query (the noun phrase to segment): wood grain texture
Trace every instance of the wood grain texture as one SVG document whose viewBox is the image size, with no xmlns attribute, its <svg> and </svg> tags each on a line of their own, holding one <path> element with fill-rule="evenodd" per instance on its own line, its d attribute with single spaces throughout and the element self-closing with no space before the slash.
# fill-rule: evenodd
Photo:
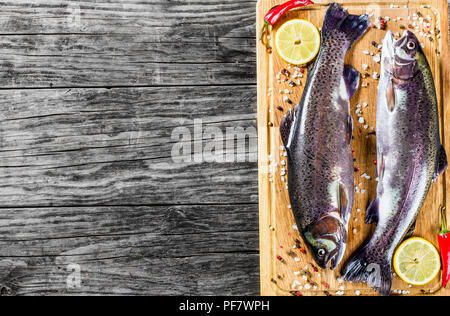
<svg viewBox="0 0 450 316">
<path fill-rule="evenodd" d="M 0 97 L 4 102 L 0 132 L 0 172 L 2 176 L 0 201 L 3 206 L 96 205 L 202 204 L 209 203 L 257 203 L 257 184 L 253 176 L 256 171 L 256 163 L 173 163 L 171 151 L 177 141 L 171 137 L 175 127 L 186 127 L 193 137 L 204 138 L 194 134 L 193 119 L 202 119 L 204 129 L 211 127 L 219 128 L 226 135 L 226 128 L 241 128 L 250 132 L 246 147 L 247 153 L 256 154 L 255 105 L 256 101 L 252 86 L 232 87 L 234 93 L 212 86 L 208 87 L 167 88 L 40 90 L 0 91 Z M 224 148 L 224 154 L 237 152 L 236 143 L 230 149 Z"/>
<path fill-rule="evenodd" d="M 258 247 L 257 206 L 250 204 L 237 207 L 232 205 L 137 207 L 118 207 L 11 209 L 0 209 L 0 245 L 2 252 L 0 258 L 0 283 L 5 294 L 23 295 L 76 294 L 181 295 L 201 294 L 206 295 L 241 295 L 254 292 L 258 283 Z M 72 263 L 81 267 L 82 288 L 78 289 L 67 289 L 67 280 L 71 272 L 67 269 Z"/>
<path fill-rule="evenodd" d="M 209 0 L 192 3 L 181 1 L 98 1 L 94 3 L 75 1 L 57 3 L 39 0 L 33 1 L 1 2 L 0 34 L 4 34 L 0 43 L 1 67 L 0 78 L 2 88 L 32 87 L 141 86 L 242 84 L 255 84 L 255 58 L 253 34 L 255 1 L 225 1 Z"/>
<path fill-rule="evenodd" d="M 353 212 L 349 223 L 347 249 L 340 266 L 334 271 L 322 270 L 315 273 L 311 254 L 302 254 L 296 241 L 301 239 L 293 217 L 286 185 L 286 179 L 280 170 L 286 163 L 279 133 L 279 123 L 283 114 L 292 106 L 283 101 L 284 94 L 277 93 L 287 88 L 294 92 L 288 96 L 293 105 L 299 103 L 306 78 L 301 79 L 302 83 L 291 89 L 287 84 L 276 80 L 276 74 L 283 68 L 288 69 L 288 65 L 276 53 L 268 54 L 264 45 L 258 45 L 258 115 L 259 141 L 260 240 L 261 258 L 261 290 L 263 295 L 290 295 L 290 291 L 300 290 L 303 295 L 325 295 L 327 291 L 333 294 L 341 292 L 346 295 L 355 295 L 356 290 L 365 295 L 376 295 L 374 291 L 363 284 L 339 283 L 340 272 L 343 265 L 348 259 L 372 233 L 373 225 L 364 225 L 364 213 L 371 201 L 375 198 L 376 188 L 374 160 L 376 160 L 376 139 L 370 129 L 376 126 L 376 102 L 378 81 L 372 78 L 372 72 L 380 72 L 380 65 L 374 61 L 372 57 L 362 53 L 365 49 L 377 53 L 371 42 L 381 43 L 386 31 L 372 29 L 352 47 L 346 59 L 346 63 L 369 75 L 361 80 L 366 86 L 360 88 L 351 101 L 351 112 L 353 116 L 354 128 L 352 147 L 355 164 L 355 183 L 356 191 Z M 423 40 L 424 49 L 434 75 L 441 119 L 442 141 L 449 152 L 448 107 L 450 100 L 448 93 L 448 67 L 445 63 L 448 57 L 448 43 L 447 32 L 443 32 L 442 38 L 433 41 Z M 441 205 L 447 205 L 448 188 L 444 177 L 440 177 L 438 181 L 432 186 L 417 222 L 415 236 L 423 237 L 437 245 L 437 235 L 440 225 L 439 209 Z M 391 2 L 376 0 L 373 8 L 378 16 L 401 17 L 402 21 L 407 21 L 408 15 L 420 10 L 423 14 L 437 18 L 442 28 L 447 30 L 447 3 L 431 1 L 432 8 L 423 8 L 421 1 L 408 1 L 408 7 L 404 7 L 405 2 L 397 2 L 400 6 L 396 8 L 391 8 Z M 329 2 L 318 0 L 315 5 L 287 13 L 272 30 L 271 39 L 275 38 L 278 26 L 291 19 L 298 18 L 308 20 L 320 27 Z M 439 286 L 439 279 L 426 286 L 410 288 L 397 277 L 392 285 L 394 290 L 410 291 L 414 295 L 421 294 L 421 289 L 436 290 Z M 278 0 L 260 0 L 258 7 L 257 30 L 262 27 L 262 17 L 267 10 L 284 1 Z M 355 0 L 344 1 L 344 6 L 351 12 L 355 14 L 370 12 L 371 8 Z M 401 31 L 397 23 L 388 22 L 388 28 L 395 33 Z M 305 282 L 299 274 L 301 270 L 309 271 L 312 275 Z M 359 103 L 364 121 L 359 122 L 356 112 Z M 306 288 L 306 284 L 316 283 L 316 287 Z M 363 63 L 368 65 L 367 72 L 362 69 Z M 278 105 L 282 105 L 283 111 L 276 110 Z M 440 294 L 448 294 L 447 290 Z"/>
<path fill-rule="evenodd" d="M 255 129 L 256 107 L 255 77 L 254 8 L 256 1 L 133 1 L 20 1 L 0 1 L 0 70 L 2 110 L 0 114 L 0 172 L 2 179 L 0 205 L 0 295 L 104 294 L 155 295 L 255 295 L 259 293 L 257 210 L 257 171 L 255 162 L 172 164 L 171 151 L 175 141 L 171 137 L 173 130 L 179 126 L 188 128 L 194 138 L 193 119 L 202 119 L 204 127 L 218 128 L 225 133 L 227 128 Z M 67 287 L 73 264 L 80 266 L 81 288 Z M 256 153 L 256 136 L 252 131 L 246 153 Z"/>
</svg>

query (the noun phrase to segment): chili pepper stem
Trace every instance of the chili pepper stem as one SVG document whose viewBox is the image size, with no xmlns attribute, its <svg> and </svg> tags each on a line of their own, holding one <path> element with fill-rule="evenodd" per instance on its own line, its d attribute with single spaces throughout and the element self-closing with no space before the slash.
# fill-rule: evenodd
<svg viewBox="0 0 450 316">
<path fill-rule="evenodd" d="M 267 34 L 268 34 L 268 27 L 270 24 L 266 21 L 264 21 L 263 27 L 261 31 L 260 38 L 260 39 L 263 44 L 266 44 L 264 40 L 264 35 Z"/>
<path fill-rule="evenodd" d="M 450 232 L 447 228 L 447 222 L 446 207 L 444 206 L 442 206 L 441 209 L 442 225 L 440 234 L 446 234 Z"/>
</svg>

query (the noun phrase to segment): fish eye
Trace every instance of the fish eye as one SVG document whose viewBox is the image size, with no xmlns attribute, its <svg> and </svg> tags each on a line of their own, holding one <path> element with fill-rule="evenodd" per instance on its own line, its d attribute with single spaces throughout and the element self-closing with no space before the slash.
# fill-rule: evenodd
<svg viewBox="0 0 450 316">
<path fill-rule="evenodd" d="M 318 253 L 318 256 L 323 257 L 326 253 L 327 252 L 323 249 L 319 249 L 317 253 Z"/>
<path fill-rule="evenodd" d="M 407 44 L 407 48 L 410 50 L 414 49 L 416 47 L 416 43 L 413 41 L 409 41 Z"/>
</svg>

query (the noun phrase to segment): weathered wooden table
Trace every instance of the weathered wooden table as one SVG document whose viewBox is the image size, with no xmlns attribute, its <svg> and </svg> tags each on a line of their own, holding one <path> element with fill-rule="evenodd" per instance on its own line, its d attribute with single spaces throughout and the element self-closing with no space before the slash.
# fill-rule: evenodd
<svg viewBox="0 0 450 316">
<path fill-rule="evenodd" d="M 174 130 L 181 126 L 195 135 L 195 119 L 201 119 L 204 127 L 217 128 L 225 134 L 226 129 L 240 127 L 249 131 L 256 128 L 255 1 L 232 0 L 170 1 L 105 0 L 89 1 L 18 0 L 11 2 L 0 1 L 0 120 L 0 295 L 96 294 L 165 295 L 255 295 L 259 294 L 257 165 L 255 161 L 225 162 L 173 163 Z M 251 132 L 246 154 L 257 152 Z M 232 154 L 237 150 L 236 145 L 224 149 L 225 154 Z"/>
</svg>

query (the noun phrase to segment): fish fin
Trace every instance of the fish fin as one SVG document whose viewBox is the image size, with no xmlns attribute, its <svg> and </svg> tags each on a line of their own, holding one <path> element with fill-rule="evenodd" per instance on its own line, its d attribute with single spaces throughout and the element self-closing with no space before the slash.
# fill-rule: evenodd
<svg viewBox="0 0 450 316">
<path fill-rule="evenodd" d="M 332 3 L 329 8 L 324 19 L 322 31 L 322 36 L 325 42 L 328 38 L 335 37 L 334 31 L 338 30 L 337 31 L 344 34 L 345 39 L 347 40 L 348 48 L 363 35 L 369 26 L 370 20 L 368 14 L 358 15 L 352 15 L 347 13 L 339 4 Z"/>
<path fill-rule="evenodd" d="M 307 67 L 307 77 L 309 77 L 309 76 L 312 72 L 316 63 L 315 60 L 311 62 Z"/>
<path fill-rule="evenodd" d="M 344 81 L 345 81 L 349 99 L 351 99 L 356 92 L 359 86 L 360 82 L 360 73 L 354 68 L 350 66 L 345 66 L 344 71 Z"/>
<path fill-rule="evenodd" d="M 376 197 L 369 206 L 366 211 L 365 222 L 366 224 L 377 223 L 379 219 L 379 201 L 378 197 Z"/>
<path fill-rule="evenodd" d="M 382 296 L 388 296 L 391 294 L 392 284 L 392 277 L 391 258 L 381 258 L 373 257 L 368 255 L 370 249 L 368 244 L 355 253 L 343 269 L 342 273 L 344 280 L 351 282 L 363 282 L 378 291 Z"/>
<path fill-rule="evenodd" d="M 437 178 L 445 172 L 448 168 L 448 162 L 446 153 L 445 149 L 441 144 L 439 155 L 437 167 L 435 174 L 434 173 L 433 184 L 437 179 Z"/>
<path fill-rule="evenodd" d="M 348 144 L 350 145 L 352 141 L 353 133 L 354 124 L 353 126 L 353 120 L 352 116 L 349 115 L 348 118 L 348 125 L 347 136 Z"/>
<path fill-rule="evenodd" d="M 339 185 L 338 200 L 338 208 L 340 212 L 341 217 L 343 218 L 347 217 L 345 215 L 348 209 L 348 202 L 349 204 L 348 195 L 345 186 L 342 184 Z"/>
<path fill-rule="evenodd" d="M 414 234 L 417 222 L 416 220 L 411 226 L 406 234 L 404 238 L 404 240 L 409 239 Z"/>
<path fill-rule="evenodd" d="M 385 160 L 383 155 L 380 155 L 378 161 L 377 160 L 376 176 L 378 177 L 378 181 L 381 181 L 384 175 L 385 165 Z"/>
<path fill-rule="evenodd" d="M 282 118 L 280 124 L 280 133 L 283 143 L 286 148 L 288 147 L 288 142 L 291 131 L 291 129 L 296 119 L 296 115 L 297 115 L 299 109 L 299 105 L 298 105 L 293 108 L 289 109 L 289 110 Z"/>
<path fill-rule="evenodd" d="M 386 92 L 387 104 L 388 109 L 391 113 L 395 108 L 395 94 L 392 82 L 392 80 L 389 80 Z"/>
</svg>

